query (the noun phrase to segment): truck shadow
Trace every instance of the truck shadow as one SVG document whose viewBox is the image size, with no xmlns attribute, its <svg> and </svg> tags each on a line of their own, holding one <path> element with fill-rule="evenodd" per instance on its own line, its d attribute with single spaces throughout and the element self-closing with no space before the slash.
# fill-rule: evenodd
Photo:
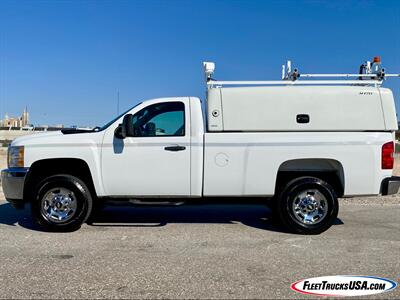
<svg viewBox="0 0 400 300">
<path fill-rule="evenodd" d="M 270 210 L 265 205 L 248 205 L 244 204 L 228 205 L 221 205 L 188 205 L 177 207 L 142 207 L 120 206 L 110 206 L 90 218 L 89 225 L 93 227 L 161 227 L 166 225 L 176 223 L 199 224 L 236 224 L 240 223 L 247 226 L 259 229 L 276 232 L 289 233 L 285 228 L 275 221 Z M 0 224 L 4 224 L 12 226 L 18 225 L 27 229 L 38 231 L 42 231 L 40 227 L 36 225 L 32 218 L 28 207 L 23 210 L 15 210 L 10 204 L 6 203 L 0 205 Z M 340 225 L 344 223 L 338 218 L 333 225 Z"/>
<path fill-rule="evenodd" d="M 99 212 L 91 221 L 91 226 L 105 226 L 158 227 L 173 224 L 185 223 L 190 224 L 236 224 L 240 223 L 247 226 L 260 229 L 279 232 L 288 232 L 273 219 L 271 211 L 266 207 L 262 205 L 221 205 L 188 205 L 177 207 L 108 207 L 103 211 Z"/>
<path fill-rule="evenodd" d="M 22 210 L 18 210 L 14 208 L 8 203 L 2 203 L 0 206 L 0 224 L 6 224 L 4 225 L 14 226 L 19 225 L 22 227 L 33 230 L 41 231 L 40 227 L 36 224 L 32 218 L 30 213 L 30 209 L 28 206 Z"/>
</svg>

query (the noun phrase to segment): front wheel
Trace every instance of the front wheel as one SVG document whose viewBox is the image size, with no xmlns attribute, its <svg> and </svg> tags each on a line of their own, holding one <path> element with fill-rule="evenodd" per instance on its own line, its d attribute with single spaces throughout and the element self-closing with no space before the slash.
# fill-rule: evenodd
<svg viewBox="0 0 400 300">
<path fill-rule="evenodd" d="M 329 184 L 322 180 L 314 177 L 302 177 L 290 181 L 285 187 L 278 198 L 277 211 L 280 219 L 287 228 L 295 233 L 308 234 L 318 234 L 323 232 L 329 228 L 337 218 L 338 212 L 338 202 L 336 194 L 334 190 Z"/>
<path fill-rule="evenodd" d="M 93 204 L 92 198 L 89 190 L 83 181 L 71 175 L 55 175 L 47 178 L 38 184 L 34 192 L 33 199 L 31 203 L 31 208 L 33 216 L 37 223 L 45 229 L 51 231 L 73 231 L 79 229 L 89 216 L 91 212 Z"/>
</svg>

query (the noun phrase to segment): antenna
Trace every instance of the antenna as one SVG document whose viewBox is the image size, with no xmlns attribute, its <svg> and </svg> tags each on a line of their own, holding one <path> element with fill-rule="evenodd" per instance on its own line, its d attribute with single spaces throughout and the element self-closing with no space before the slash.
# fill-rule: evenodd
<svg viewBox="0 0 400 300">
<path fill-rule="evenodd" d="M 117 115 L 119 115 L 119 109 L 120 99 L 119 90 L 117 90 Z"/>
</svg>

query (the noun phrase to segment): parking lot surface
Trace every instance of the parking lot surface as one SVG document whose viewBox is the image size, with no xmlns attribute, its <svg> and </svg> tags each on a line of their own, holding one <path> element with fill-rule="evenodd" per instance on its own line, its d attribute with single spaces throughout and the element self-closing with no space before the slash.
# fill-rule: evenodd
<svg viewBox="0 0 400 300">
<path fill-rule="evenodd" d="M 0 234 L 1 238 L 0 257 L 0 298 L 11 298 L 308 298 L 290 290 L 290 284 L 300 279 L 328 275 L 373 275 L 398 281 L 400 274 L 400 203 L 396 197 L 389 201 L 359 200 L 342 200 L 339 216 L 334 226 L 325 233 L 315 236 L 305 236 L 288 233 L 270 220 L 270 212 L 266 207 L 259 205 L 211 205 L 155 208 L 109 207 L 97 217 L 93 225 L 85 225 L 78 231 L 70 233 L 45 233 L 34 225 L 28 210 L 16 211 L 5 201 L 0 200 Z M 391 292 L 372 296 L 372 298 L 400 298 L 400 288 Z"/>
</svg>

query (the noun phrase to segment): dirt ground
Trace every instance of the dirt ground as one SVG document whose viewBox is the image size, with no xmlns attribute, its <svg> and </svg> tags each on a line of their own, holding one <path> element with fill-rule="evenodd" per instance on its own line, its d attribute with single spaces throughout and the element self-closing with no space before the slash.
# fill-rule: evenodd
<svg viewBox="0 0 400 300">
<path fill-rule="evenodd" d="M 0 169 L 4 169 L 7 168 L 7 148 L 3 147 L 1 147 L 0 150 Z"/>
<path fill-rule="evenodd" d="M 400 176 L 400 154 L 398 153 L 396 153 L 395 156 L 395 164 L 393 172 L 393 175 L 398 176 Z"/>
</svg>

